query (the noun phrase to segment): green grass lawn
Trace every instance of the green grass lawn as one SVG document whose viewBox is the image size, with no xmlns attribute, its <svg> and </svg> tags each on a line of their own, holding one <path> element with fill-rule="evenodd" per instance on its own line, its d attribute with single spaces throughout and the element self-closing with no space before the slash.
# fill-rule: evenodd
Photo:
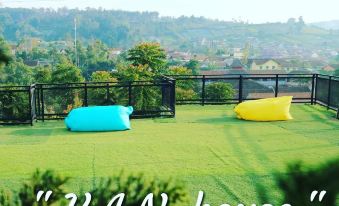
<svg viewBox="0 0 339 206">
<path fill-rule="evenodd" d="M 199 190 L 203 190 L 207 194 L 206 201 L 214 205 L 242 203 L 246 204 L 256 203 L 257 197 L 255 189 L 258 182 L 279 198 L 278 191 L 274 188 L 272 173 L 286 170 L 286 164 L 300 160 L 312 165 L 339 156 L 339 121 L 334 118 L 334 114 L 321 107 L 306 105 L 294 105 L 291 110 L 295 120 L 284 122 L 248 122 L 235 119 L 231 106 L 178 106 L 176 119 L 145 119 L 132 121 L 133 130 L 122 132 L 90 133 L 72 133 L 66 130 L 63 121 L 48 121 L 44 123 L 36 123 L 34 127 L 28 126 L 10 126 L 0 127 L 0 188 L 15 188 L 37 168 L 46 169 L 52 169 L 66 176 L 74 177 L 73 181 L 68 185 L 70 191 L 77 191 L 81 187 L 90 188 L 95 181 L 100 177 L 110 176 L 123 170 L 127 172 L 143 172 L 149 176 L 155 176 L 163 178 L 173 177 L 187 184 L 193 202 Z"/>
</svg>

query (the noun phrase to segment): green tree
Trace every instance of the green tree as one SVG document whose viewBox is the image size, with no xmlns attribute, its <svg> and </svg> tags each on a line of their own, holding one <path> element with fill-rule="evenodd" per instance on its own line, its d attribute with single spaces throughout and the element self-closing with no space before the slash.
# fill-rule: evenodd
<svg viewBox="0 0 339 206">
<path fill-rule="evenodd" d="M 179 100 L 191 100 L 197 98 L 197 94 L 195 91 L 197 90 L 198 86 L 198 82 L 194 80 L 186 80 L 182 81 L 178 80 L 176 82 L 176 98 Z M 192 75 L 192 70 L 182 66 L 173 66 L 175 67 L 170 67 L 168 71 L 169 75 Z"/>
<path fill-rule="evenodd" d="M 52 77 L 51 82 L 56 83 L 70 83 L 75 82 L 73 83 L 79 82 L 83 82 L 84 80 L 80 69 L 71 63 L 69 62 L 65 62 L 57 65 L 55 69 L 52 73 Z"/>
<path fill-rule="evenodd" d="M 11 63 L 7 65 L 2 69 L 0 71 L 0 79 L 1 83 L 5 84 L 20 85 L 28 85 L 32 83 L 33 81 L 32 72 L 32 68 L 31 68 L 22 63 L 24 62 L 19 61 L 15 62 L 16 61 L 12 61 Z"/>
<path fill-rule="evenodd" d="M 199 74 L 200 68 L 200 64 L 198 60 L 192 59 L 187 63 L 185 64 L 185 68 L 186 67 L 192 71 L 192 74 L 196 75 Z"/>
<path fill-rule="evenodd" d="M 106 71 L 95 71 L 97 72 L 93 72 L 90 79 L 91 79 L 92 82 L 113 82 L 117 81 L 117 79 L 113 77 L 112 77 L 111 73 L 110 73 Z"/>
<path fill-rule="evenodd" d="M 339 76 L 339 68 L 335 70 L 334 74 L 335 76 Z"/>
<path fill-rule="evenodd" d="M 10 60 L 10 58 L 6 53 L 4 49 L 0 48 L 0 64 L 8 64 Z"/>
<path fill-rule="evenodd" d="M 335 159 L 330 161 L 325 164 L 310 168 L 301 163 L 295 163 L 288 166 L 287 172 L 283 174 L 277 175 L 277 181 L 279 187 L 283 193 L 284 197 L 284 203 L 288 203 L 292 205 L 303 205 L 326 206 L 336 206 L 338 194 L 339 194 L 339 159 Z M 317 189 L 326 190 L 326 195 L 322 202 L 316 202 L 311 203 L 309 198 L 311 193 Z"/>
<path fill-rule="evenodd" d="M 146 66 L 147 65 L 150 69 L 150 71 L 156 74 L 163 73 L 164 73 L 166 65 L 166 55 L 165 50 L 161 48 L 159 43 L 140 43 L 133 48 L 128 51 L 128 55 L 127 60 L 130 61 L 133 66 L 137 67 L 140 65 Z"/>
<path fill-rule="evenodd" d="M 48 170 L 43 172 L 36 170 L 29 180 L 22 185 L 18 192 L 16 191 L 0 191 L 0 205 L 5 206 L 19 205 L 23 206 L 25 205 L 36 206 L 40 206 L 59 205 L 61 199 L 63 199 L 66 193 L 64 190 L 64 185 L 68 182 L 69 178 L 57 175 L 54 171 Z M 53 193 L 47 202 L 41 201 L 37 202 L 36 198 L 39 191 L 49 191 L 50 189 Z"/>
<path fill-rule="evenodd" d="M 232 84 L 223 82 L 214 82 L 216 83 L 211 83 L 206 86 L 206 98 L 209 99 L 214 102 L 225 102 L 225 100 L 229 99 L 233 99 L 235 94 L 235 90 L 233 88 Z"/>
<path fill-rule="evenodd" d="M 131 65 L 127 65 L 121 64 L 117 66 L 117 76 L 120 80 L 124 82 L 133 81 L 149 81 L 154 79 L 155 75 L 150 69 L 149 71 L 148 65 L 136 65 L 138 66 Z"/>
<path fill-rule="evenodd" d="M 8 53 L 8 46 L 4 39 L 2 38 L 0 38 L 0 67 L 3 64 L 7 64 L 9 63 L 11 59 L 9 54 Z"/>
<path fill-rule="evenodd" d="M 120 174 L 110 178 L 102 178 L 99 183 L 90 193 L 93 197 L 92 201 L 92 205 L 101 206 L 106 206 L 108 200 L 112 199 L 112 194 L 118 194 L 123 192 L 126 195 L 124 203 L 125 206 L 140 206 L 148 194 L 153 193 L 154 197 L 154 205 L 160 205 L 161 201 L 162 201 L 161 194 L 164 193 L 168 196 L 168 205 L 184 205 L 188 203 L 188 194 L 186 189 L 184 185 L 179 182 L 175 181 L 171 179 L 165 181 L 158 179 L 146 178 L 143 174 L 133 175 L 135 174 L 126 175 L 120 172 Z"/>
<path fill-rule="evenodd" d="M 119 98 L 123 95 L 122 90 L 122 89 L 117 87 L 109 88 L 109 89 L 108 93 L 107 90 L 106 83 L 95 84 L 98 86 L 103 86 L 103 88 L 90 89 L 88 93 L 88 94 L 90 101 L 91 99 L 90 104 L 101 105 L 108 105 L 117 104 L 121 98 Z M 91 78 L 90 78 L 92 82 L 117 82 L 116 78 L 112 77 L 111 73 L 110 73 L 106 71 L 98 71 L 92 73 Z"/>
<path fill-rule="evenodd" d="M 158 105 L 161 98 L 161 93 L 157 87 L 143 86 L 148 83 L 142 82 L 134 82 L 134 85 L 139 84 L 141 86 L 133 87 L 132 94 L 132 100 L 131 105 L 137 110 L 144 110 L 151 109 Z M 118 77 L 121 83 L 125 83 L 135 81 L 153 81 L 155 74 L 149 69 L 148 65 L 140 65 L 136 66 L 132 65 L 118 65 Z"/>
<path fill-rule="evenodd" d="M 51 67 L 37 67 L 39 68 L 35 68 L 34 72 L 33 76 L 34 74 L 34 82 L 37 83 L 50 83 L 52 78 L 52 71 Z"/>
</svg>

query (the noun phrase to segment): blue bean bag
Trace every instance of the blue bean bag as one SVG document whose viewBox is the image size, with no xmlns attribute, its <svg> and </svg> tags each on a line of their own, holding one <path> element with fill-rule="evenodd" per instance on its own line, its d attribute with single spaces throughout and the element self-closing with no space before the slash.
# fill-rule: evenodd
<svg viewBox="0 0 339 206">
<path fill-rule="evenodd" d="M 133 111 L 133 107 L 115 106 L 96 106 L 92 107 L 85 107 L 74 109 L 71 111 L 65 120 L 66 127 L 71 131 L 83 131 L 87 132 L 92 131 L 96 132 L 101 131 L 117 131 L 126 130 L 130 129 L 130 122 L 129 117 Z"/>
</svg>

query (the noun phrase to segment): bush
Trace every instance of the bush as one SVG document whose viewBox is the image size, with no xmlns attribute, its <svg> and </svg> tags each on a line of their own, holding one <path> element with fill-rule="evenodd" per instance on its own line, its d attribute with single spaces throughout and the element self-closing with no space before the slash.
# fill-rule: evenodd
<svg viewBox="0 0 339 206">
<path fill-rule="evenodd" d="M 287 171 L 287 175 L 278 175 L 277 180 L 278 184 L 284 195 L 284 203 L 288 203 L 292 205 L 307 205 L 336 206 L 336 199 L 338 195 L 339 191 L 339 159 L 337 159 L 315 168 L 308 168 L 304 165 L 300 163 L 296 163 L 289 166 Z M 328 191 L 320 204 L 316 196 L 314 203 L 310 204 L 310 194 L 315 190 L 320 191 L 324 190 Z"/>
<path fill-rule="evenodd" d="M 195 92 L 191 89 L 183 89 L 179 87 L 177 87 L 176 90 L 176 98 L 179 100 L 191 100 L 197 98 L 197 93 Z"/>
<path fill-rule="evenodd" d="M 91 194 L 91 201 L 89 205 L 98 206 L 106 206 L 111 201 L 113 197 L 121 193 L 125 194 L 123 206 L 140 206 L 148 194 L 153 193 L 154 199 L 154 205 L 158 205 L 160 206 L 162 201 L 161 194 L 164 193 L 168 196 L 168 205 L 175 205 L 188 202 L 187 192 L 184 186 L 170 179 L 168 181 L 164 181 L 157 179 L 147 179 L 143 174 L 133 175 L 125 175 L 122 171 L 119 175 L 109 178 L 101 178 L 98 185 L 94 185 L 93 189 L 88 192 Z M 29 181 L 23 184 L 19 191 L 0 191 L 0 206 L 10 206 L 14 205 L 19 206 L 37 206 L 60 205 L 68 205 L 70 200 L 65 199 L 66 193 L 64 189 L 65 184 L 69 181 L 69 178 L 65 178 L 58 175 L 52 171 L 48 170 L 44 172 L 36 171 L 32 176 Z M 36 199 L 37 193 L 40 191 L 48 192 L 49 190 L 53 192 L 47 202 L 43 201 L 44 195 L 41 196 L 41 200 L 37 203 Z M 79 193 L 76 205 L 83 205 L 85 198 L 83 193 Z"/>
<path fill-rule="evenodd" d="M 2 119 L 7 119 L 11 120 L 18 119 L 26 120 L 30 118 L 30 115 L 28 110 L 29 104 L 29 97 L 28 92 L 10 92 L 8 93 L 2 93 L 0 96 L 0 108 L 1 114 L 0 114 Z"/>
<path fill-rule="evenodd" d="M 89 192 L 92 196 L 92 200 L 91 205 L 100 206 L 106 206 L 108 202 L 112 199 L 113 195 L 116 195 L 120 193 L 125 193 L 124 206 L 140 206 L 143 201 L 148 194 L 153 193 L 154 197 L 154 205 L 161 205 L 162 200 L 160 195 L 163 193 L 167 194 L 168 198 L 168 205 L 175 205 L 187 201 L 187 193 L 183 185 L 179 184 L 171 179 L 167 181 L 162 181 L 158 179 L 147 179 L 143 174 L 133 175 L 125 175 L 124 173 L 120 173 L 120 174 L 114 177 L 110 178 L 102 178 L 97 186 L 93 190 Z M 85 202 L 83 200 L 78 202 Z"/>
<path fill-rule="evenodd" d="M 92 105 L 108 105 L 117 104 L 118 100 L 124 99 L 123 98 L 128 95 L 123 93 L 122 88 L 118 87 L 111 87 L 110 86 L 108 94 L 107 91 L 106 84 L 104 83 L 98 83 L 94 85 L 97 86 L 102 86 L 99 88 L 92 88 L 88 90 L 88 94 L 89 104 Z M 117 79 L 113 77 L 111 73 L 107 71 L 95 71 L 97 72 L 93 72 L 90 78 L 92 82 L 117 82 Z"/>
<path fill-rule="evenodd" d="M 225 102 L 226 99 L 233 99 L 235 94 L 235 90 L 233 88 L 232 84 L 228 83 L 220 82 L 214 82 L 216 83 L 207 84 L 206 89 L 206 98 L 214 101 L 215 102 Z"/>
<path fill-rule="evenodd" d="M 17 205 L 24 206 L 43 206 L 52 205 L 60 200 L 66 194 L 63 188 L 65 184 L 70 179 L 62 177 L 58 175 L 54 172 L 50 170 L 43 172 L 37 170 L 31 177 L 29 181 L 23 184 L 19 191 L 20 192 L 14 191 L 0 191 L 0 205 L 7 206 Z M 36 200 L 36 196 L 39 191 L 47 191 L 50 190 L 53 192 L 48 201 L 48 202 L 43 201 L 37 202 Z"/>
<path fill-rule="evenodd" d="M 161 99 L 161 94 L 158 87 L 144 86 L 139 86 L 137 87 L 133 87 L 132 94 L 132 102 L 131 106 L 132 106 L 137 110 L 147 110 L 154 109 L 154 105 L 156 107 Z M 119 65 L 118 70 L 118 74 L 120 82 L 125 83 L 133 81 L 153 81 L 155 74 L 151 71 L 149 69 L 147 65 L 141 65 L 137 66 L 129 65 Z M 135 83 L 133 84 L 139 84 L 143 85 L 146 84 L 142 82 L 140 83 Z"/>
</svg>

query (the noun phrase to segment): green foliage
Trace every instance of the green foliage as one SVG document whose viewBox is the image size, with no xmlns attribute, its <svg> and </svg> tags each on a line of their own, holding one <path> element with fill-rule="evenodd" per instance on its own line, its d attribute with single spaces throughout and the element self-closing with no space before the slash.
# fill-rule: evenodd
<svg viewBox="0 0 339 206">
<path fill-rule="evenodd" d="M 176 98 L 179 100 L 190 100 L 194 99 L 198 97 L 197 93 L 192 89 L 184 89 L 180 87 L 177 87 L 176 90 Z"/>
<path fill-rule="evenodd" d="M 12 62 L 1 69 L 0 70 L 0 83 L 4 84 L 21 85 L 30 85 L 33 81 L 33 75 L 32 69 L 21 62 L 19 60 L 18 62 L 12 61 Z"/>
<path fill-rule="evenodd" d="M 30 36 L 38 36 L 47 41 L 54 41 L 62 39 L 69 39 L 73 33 L 68 29 L 73 27 L 73 20 L 76 15 L 78 22 L 79 38 L 86 42 L 91 42 L 93 37 L 102 41 L 111 47 L 127 48 L 145 39 L 152 39 L 157 38 L 164 42 L 165 46 L 185 51 L 190 50 L 196 53 L 200 51 L 206 53 L 208 46 L 198 44 L 202 39 L 208 37 L 208 40 L 216 40 L 225 42 L 227 48 L 236 45 L 241 45 L 247 41 L 248 36 L 255 38 L 259 45 L 270 42 L 292 45 L 296 42 L 307 49 L 317 47 L 324 42 L 328 42 L 327 46 L 333 49 L 338 48 L 339 42 L 337 37 L 338 33 L 336 30 L 330 31 L 314 27 L 296 19 L 287 23 L 249 24 L 242 22 L 230 22 L 211 20 L 200 17 L 188 17 L 172 18 L 160 17 L 158 13 L 154 12 L 133 12 L 115 11 L 95 9 L 83 10 L 71 9 L 61 9 L 57 11 L 46 9 L 1 8 L 0 13 L 0 21 L 2 24 L 2 33 L 5 38 L 14 42 Z M 304 30 L 314 30 L 314 33 L 308 33 Z"/>
<path fill-rule="evenodd" d="M 18 197 L 13 195 L 13 192 L 9 191 L 5 191 L 4 190 L 0 191 L 0 205 L 3 206 L 14 206 L 12 205 L 18 206 L 20 204 L 19 201 Z"/>
<path fill-rule="evenodd" d="M 21 119 L 26 120 L 30 115 L 27 109 L 29 102 L 28 93 L 26 92 L 13 92 L 10 92 L 6 93 L 2 93 L 0 96 L 0 109 L 3 120 L 4 119 L 12 120 L 17 119 Z"/>
<path fill-rule="evenodd" d="M 10 206 L 14 205 L 21 206 L 45 206 L 52 205 L 58 202 L 66 194 L 63 187 L 68 182 L 69 178 L 62 177 L 58 175 L 53 171 L 49 170 L 42 172 L 40 170 L 36 170 L 34 174 L 33 174 L 28 182 L 24 183 L 22 187 L 17 191 L 0 191 L 0 205 L 5 206 Z M 53 192 L 50 197 L 48 202 L 43 201 L 37 202 L 36 200 L 36 196 L 39 191 L 43 191 L 45 192 L 49 190 Z"/>
<path fill-rule="evenodd" d="M 206 89 L 206 98 L 217 102 L 221 101 L 219 102 L 225 101 L 225 99 L 230 99 L 234 98 L 235 92 L 232 85 L 233 84 L 221 82 L 216 82 L 214 83 L 207 84 Z"/>
<path fill-rule="evenodd" d="M 288 203 L 292 205 L 306 205 L 329 206 L 336 206 L 336 199 L 339 193 L 339 159 L 336 159 L 314 168 L 308 168 L 304 165 L 299 162 L 288 166 L 287 175 L 278 175 L 277 180 L 278 184 L 284 195 L 284 203 Z M 314 190 L 318 190 L 319 192 L 323 190 L 327 191 L 326 195 L 321 203 L 316 199 L 313 203 L 310 203 L 310 195 Z"/>
<path fill-rule="evenodd" d="M 195 91 L 198 87 L 198 81 L 190 80 L 186 80 L 182 81 L 178 80 L 177 82 L 176 80 L 176 98 L 180 100 L 186 100 L 193 99 L 197 97 L 197 93 Z M 179 66 L 169 67 L 168 74 L 171 75 L 192 75 L 192 70 L 185 67 Z"/>
<path fill-rule="evenodd" d="M 117 79 L 112 77 L 111 73 L 110 73 L 106 71 L 95 71 L 97 72 L 93 72 L 90 79 L 91 79 L 92 82 L 116 82 L 117 80 Z"/>
<path fill-rule="evenodd" d="M 192 71 L 192 74 L 196 75 L 199 74 L 200 70 L 199 72 L 200 68 L 200 64 L 199 61 L 193 59 L 191 60 L 187 63 L 185 64 L 185 68 L 186 67 Z"/>
<path fill-rule="evenodd" d="M 165 50 L 161 48 L 159 43 L 141 43 L 132 48 L 128 51 L 128 55 L 127 60 L 131 62 L 133 66 L 140 66 L 140 65 L 149 67 L 151 72 L 152 72 L 156 74 L 163 73 L 165 69 L 166 63 L 166 55 Z"/>
<path fill-rule="evenodd" d="M 11 59 L 8 51 L 8 46 L 4 39 L 0 37 L 0 67 L 3 64 L 7 64 L 9 63 Z"/>
<path fill-rule="evenodd" d="M 103 88 L 91 89 L 88 92 L 88 96 L 91 101 L 89 102 L 93 104 L 95 103 L 101 105 L 109 105 L 116 104 L 118 100 L 122 98 L 121 96 L 124 96 L 123 91 L 121 91 L 121 88 L 117 88 L 113 87 L 114 88 L 109 88 L 109 92 L 107 93 L 106 85 L 105 83 L 95 84 L 98 86 L 103 86 Z M 111 73 L 110 73 L 106 71 L 98 71 L 93 73 L 92 72 L 91 78 L 90 78 L 92 82 L 117 82 L 116 78 L 112 77 Z"/>
<path fill-rule="evenodd" d="M 54 83 L 64 83 L 79 82 L 83 82 L 84 80 L 84 79 L 79 68 L 72 64 L 68 62 L 64 62 L 57 65 L 55 69 L 52 73 L 52 77 L 51 81 Z"/>
<path fill-rule="evenodd" d="M 339 76 L 339 68 L 335 70 L 334 75 L 335 76 Z"/>
<path fill-rule="evenodd" d="M 124 202 L 124 206 L 140 206 L 148 194 L 153 193 L 154 197 L 154 204 L 160 206 L 162 201 L 161 194 L 164 193 L 168 196 L 168 205 L 177 205 L 181 203 L 187 203 L 188 199 L 187 191 L 184 185 L 171 179 L 166 180 L 166 181 L 154 178 L 146 178 L 143 174 L 133 175 L 134 174 L 126 175 L 121 172 L 120 174 L 109 178 L 101 178 L 98 185 L 95 185 L 93 189 L 89 191 L 92 197 L 90 205 L 101 206 L 106 206 L 113 196 L 121 193 L 125 193 Z M 67 194 L 64 188 L 70 179 L 61 176 L 50 170 L 43 172 L 36 170 L 28 182 L 24 183 L 22 187 L 17 191 L 0 191 L 0 206 L 10 206 L 14 205 L 21 206 L 37 206 L 60 205 L 65 204 L 65 195 Z M 39 191 L 51 191 L 53 192 L 48 201 L 46 202 L 42 200 L 38 202 L 36 200 L 37 196 L 36 196 Z M 79 200 L 77 201 L 77 205 L 82 205 L 85 201 L 83 196 L 79 196 Z"/>
<path fill-rule="evenodd" d="M 194 90 L 197 88 L 198 82 L 199 81 L 190 80 L 186 80 L 182 81 L 178 80 L 177 82 L 176 80 L 176 87 L 186 90 Z M 169 67 L 168 74 L 171 75 L 192 75 L 192 70 L 189 69 L 185 67 L 179 66 Z"/>
<path fill-rule="evenodd" d="M 154 108 L 158 104 L 161 99 L 161 93 L 158 87 L 143 86 L 133 87 L 132 94 L 132 100 L 131 105 L 137 110 L 142 109 L 140 110 L 150 109 Z M 156 74 L 151 71 L 147 65 L 140 65 L 136 66 L 132 65 L 127 65 L 120 64 L 118 67 L 118 71 L 117 75 L 121 83 L 127 83 L 133 81 L 153 81 Z M 146 83 L 142 82 L 136 82 L 133 84 L 140 84 L 142 85 Z"/>
<path fill-rule="evenodd" d="M 10 58 L 2 48 L 0 48 L 0 64 L 4 64 L 2 63 L 7 64 L 8 64 L 10 60 Z"/>
<path fill-rule="evenodd" d="M 120 80 L 124 82 L 133 81 L 143 81 L 154 80 L 152 79 L 156 76 L 155 75 L 152 71 L 149 70 L 147 65 L 140 65 L 136 66 L 132 65 L 125 65 L 121 64 L 119 65 L 118 66 L 118 70 L 117 75 Z"/>
<path fill-rule="evenodd" d="M 173 66 L 168 69 L 168 74 L 171 75 L 192 75 L 193 71 L 192 73 L 192 69 L 187 68 L 189 67 L 177 66 Z"/>
<path fill-rule="evenodd" d="M 61 198 L 63 198 L 66 193 L 65 194 L 64 187 L 63 189 L 64 184 L 68 182 L 69 178 L 65 178 L 58 175 L 54 172 L 50 170 L 48 170 L 44 172 L 37 170 L 31 177 L 29 182 L 25 183 L 24 184 L 22 188 L 20 189 L 18 194 L 20 201 L 22 205 L 33 205 L 31 206 L 37 205 L 35 206 L 51 205 L 56 202 Z M 40 190 L 45 191 L 51 190 L 53 193 L 49 199 L 47 203 L 41 200 L 38 204 L 36 200 L 36 195 Z"/>
<path fill-rule="evenodd" d="M 188 198 L 186 188 L 180 183 L 171 179 L 165 181 L 153 178 L 154 179 L 147 178 L 142 174 L 136 174 L 138 175 L 131 174 L 127 175 L 121 172 L 120 174 L 110 178 L 102 178 L 92 191 L 91 189 L 90 194 L 92 194 L 92 200 L 91 205 L 100 206 L 106 206 L 108 201 L 112 199 L 112 194 L 116 195 L 120 193 L 125 193 L 124 206 L 140 206 L 148 194 L 153 193 L 154 197 L 154 205 L 160 206 L 162 201 L 161 194 L 164 193 L 168 195 L 168 205 L 177 205 L 180 203 L 187 203 Z"/>
<path fill-rule="evenodd" d="M 52 69 L 49 67 L 39 67 L 34 69 L 34 82 L 37 83 L 50 83 L 52 78 Z"/>
</svg>

